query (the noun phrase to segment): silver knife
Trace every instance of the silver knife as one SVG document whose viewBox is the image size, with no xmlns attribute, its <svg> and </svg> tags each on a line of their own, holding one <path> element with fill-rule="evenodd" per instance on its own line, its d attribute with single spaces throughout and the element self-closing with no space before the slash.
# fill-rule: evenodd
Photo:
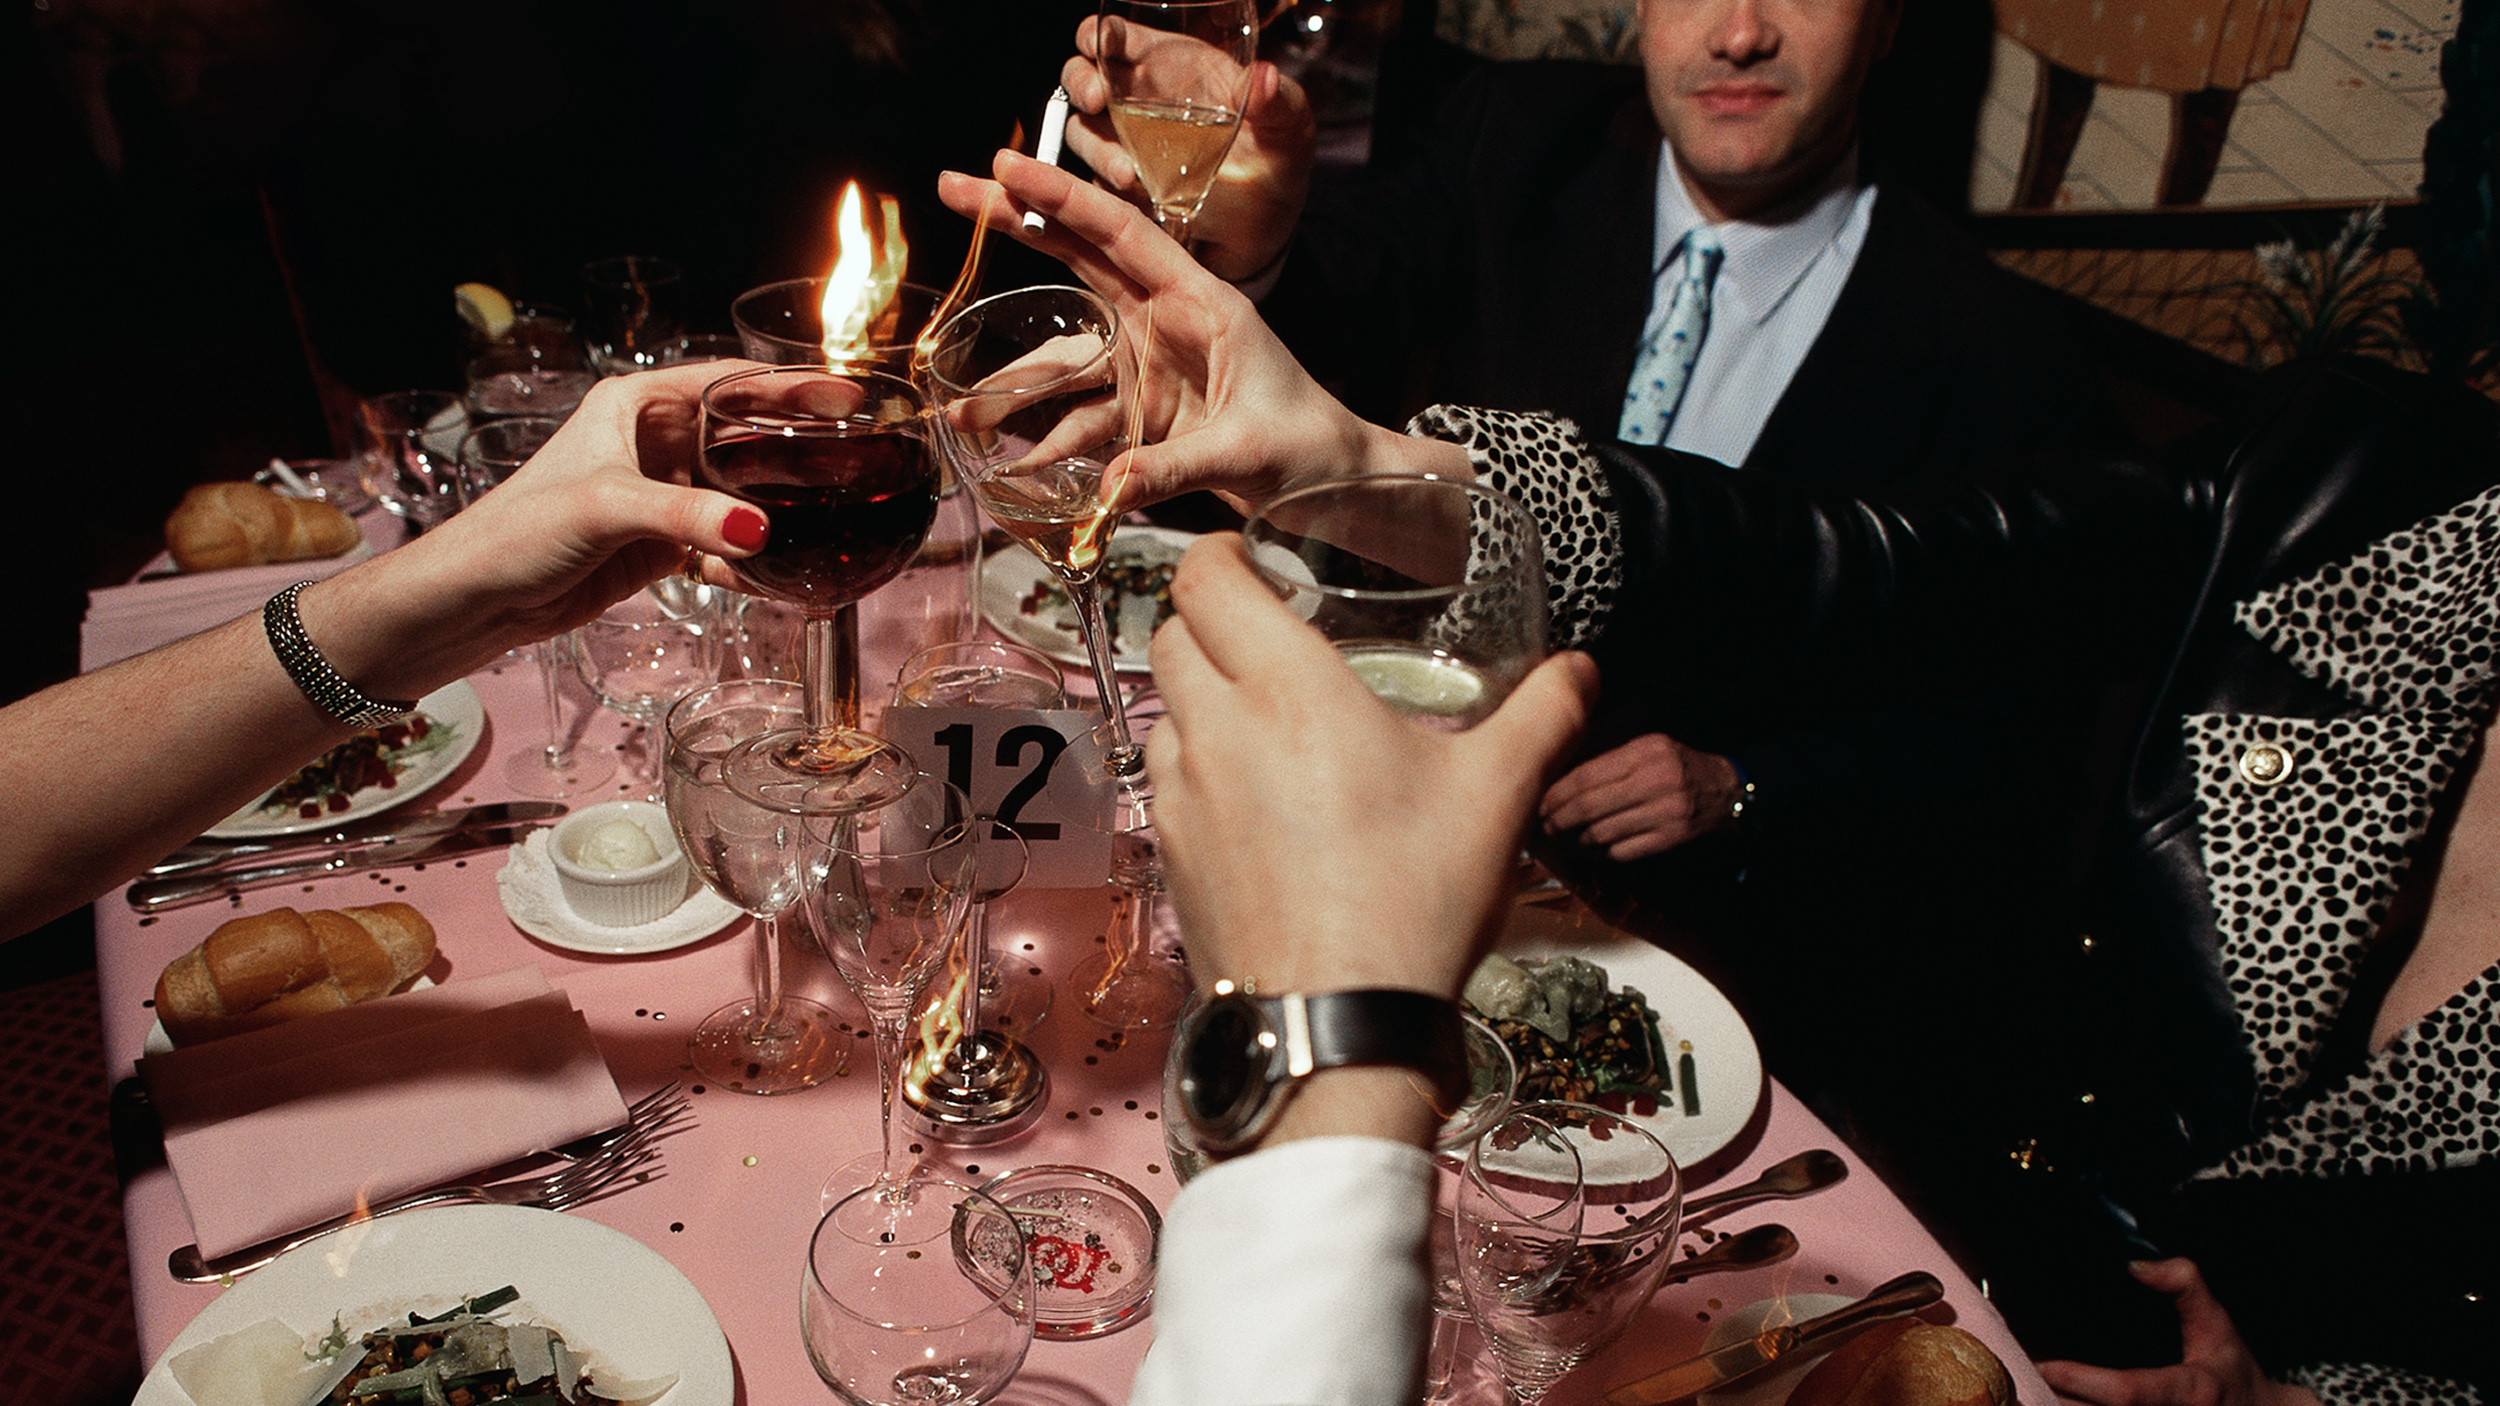
<svg viewBox="0 0 2500 1406">
<path fill-rule="evenodd" d="M 350 822 L 324 830 L 237 841 L 199 840 L 173 852 L 146 871 L 145 877 L 156 878 L 225 866 L 268 855 L 386 840 L 408 840 L 487 826 L 558 818 L 568 812 L 564 804 L 547 801 L 516 801 L 442 810 L 413 815 L 387 814 Z"/>
<path fill-rule="evenodd" d="M 1942 1283 L 1932 1274 L 1919 1270 L 1884 1283 L 1856 1303 L 1802 1323 L 1766 1327 L 1758 1335 L 1709 1352 L 1607 1393 L 1606 1406 L 1658 1406 L 1722 1387 L 1783 1360 L 1834 1345 L 1878 1321 L 1941 1300 Z"/>
<path fill-rule="evenodd" d="M 465 831 L 410 841 L 385 841 L 326 854 L 273 862 L 251 868 L 135 881 L 126 892 L 127 901 L 137 912 L 154 913 L 231 894 L 300 880 L 440 860 L 481 850 L 509 846 L 544 826 L 520 825 Z"/>
</svg>

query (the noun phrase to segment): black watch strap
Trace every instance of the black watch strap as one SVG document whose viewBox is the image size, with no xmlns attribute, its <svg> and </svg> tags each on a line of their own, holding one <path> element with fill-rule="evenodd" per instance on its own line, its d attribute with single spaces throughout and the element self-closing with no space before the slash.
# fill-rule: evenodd
<svg viewBox="0 0 2500 1406">
<path fill-rule="evenodd" d="M 1462 1021 L 1453 1002 L 1421 992 L 1399 989 L 1364 989 L 1260 999 L 1282 1039 L 1288 1076 L 1298 1079 L 1327 1068 L 1368 1065 L 1401 1066 L 1417 1070 L 1432 1081 L 1440 1109 L 1454 1109 L 1467 1093 L 1468 1073 Z"/>
<path fill-rule="evenodd" d="M 1175 1074 L 1182 1113 L 1200 1146 L 1220 1156 L 1257 1142 L 1302 1080 L 1325 1069 L 1349 1066 L 1391 1066 L 1415 1070 L 1431 1083 L 1436 1107 L 1446 1113 L 1461 1104 L 1471 1084 L 1463 1022 L 1454 1002 L 1411 990 L 1373 989 L 1258 997 L 1220 985 L 1214 995 L 1185 1014 L 1177 1037 Z"/>
</svg>

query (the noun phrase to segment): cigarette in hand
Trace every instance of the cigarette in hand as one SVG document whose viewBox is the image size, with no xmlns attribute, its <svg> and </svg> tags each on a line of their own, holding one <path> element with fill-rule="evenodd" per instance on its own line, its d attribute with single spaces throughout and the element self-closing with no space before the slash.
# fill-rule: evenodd
<svg viewBox="0 0 2500 1406">
<path fill-rule="evenodd" d="M 1058 164 L 1063 150 L 1066 126 L 1070 111 L 1069 96 L 1063 86 L 1056 88 L 1045 106 L 1035 156 L 1037 160 L 1054 165 Z M 1028 233 L 1039 233 L 1047 222 L 1039 213 L 1027 211 L 1022 218 L 1022 227 Z"/>
</svg>

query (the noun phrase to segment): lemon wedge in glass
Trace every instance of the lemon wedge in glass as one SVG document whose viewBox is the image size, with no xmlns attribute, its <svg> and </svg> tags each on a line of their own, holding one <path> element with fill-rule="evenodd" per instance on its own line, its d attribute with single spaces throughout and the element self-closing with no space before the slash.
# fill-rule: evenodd
<svg viewBox="0 0 2500 1406">
<path fill-rule="evenodd" d="M 515 311 L 509 299 L 493 286 L 477 282 L 467 282 L 457 286 L 454 291 L 456 309 L 463 320 L 487 339 L 500 340 L 509 333 L 515 320 Z"/>
</svg>

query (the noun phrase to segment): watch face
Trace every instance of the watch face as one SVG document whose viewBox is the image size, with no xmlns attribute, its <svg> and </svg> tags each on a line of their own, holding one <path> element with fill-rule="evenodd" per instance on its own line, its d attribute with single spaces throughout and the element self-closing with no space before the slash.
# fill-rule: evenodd
<svg viewBox="0 0 2500 1406">
<path fill-rule="evenodd" d="M 1202 1012 L 1184 1047 L 1180 1086 L 1184 1109 L 1191 1121 L 1202 1129 L 1228 1129 L 1265 1088 L 1266 1053 L 1259 1044 L 1264 1026 L 1247 1000 L 1221 999 L 1211 1002 Z"/>
</svg>

